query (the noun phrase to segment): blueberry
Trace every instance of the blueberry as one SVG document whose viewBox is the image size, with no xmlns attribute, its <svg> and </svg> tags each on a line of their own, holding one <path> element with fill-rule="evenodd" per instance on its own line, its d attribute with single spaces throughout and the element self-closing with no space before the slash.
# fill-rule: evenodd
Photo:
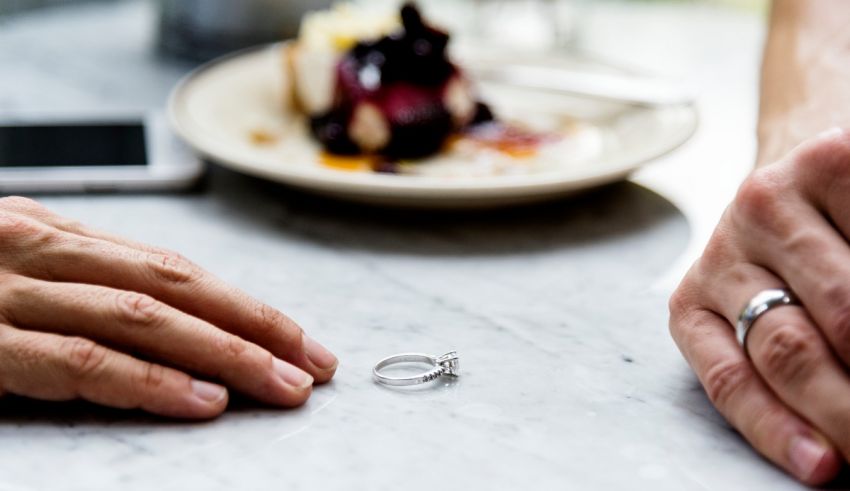
<svg viewBox="0 0 850 491">
<path fill-rule="evenodd" d="M 332 110 L 323 115 L 311 118 L 310 125 L 311 131 L 314 136 L 323 146 L 328 151 L 335 154 L 344 155 L 355 155 L 360 153 L 359 147 L 348 137 L 347 126 L 350 116 L 346 111 L 336 110 Z"/>
<path fill-rule="evenodd" d="M 473 126 L 477 125 L 491 122 L 495 119 L 493 114 L 489 106 L 481 102 L 477 102 L 475 112 L 472 120 L 469 124 L 469 126 Z"/>
</svg>

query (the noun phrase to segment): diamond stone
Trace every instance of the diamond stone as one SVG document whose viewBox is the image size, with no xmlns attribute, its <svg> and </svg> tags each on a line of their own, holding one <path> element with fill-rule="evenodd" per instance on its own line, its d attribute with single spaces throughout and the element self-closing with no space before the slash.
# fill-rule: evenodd
<svg viewBox="0 0 850 491">
<path fill-rule="evenodd" d="M 460 372 L 459 359 L 456 351 L 452 351 L 441 356 L 437 359 L 437 363 L 445 370 L 444 373 L 446 375 L 458 377 Z"/>
</svg>

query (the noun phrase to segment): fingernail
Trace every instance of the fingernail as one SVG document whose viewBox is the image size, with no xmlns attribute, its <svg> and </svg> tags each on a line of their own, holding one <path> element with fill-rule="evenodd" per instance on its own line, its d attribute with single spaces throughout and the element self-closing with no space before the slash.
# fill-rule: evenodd
<svg viewBox="0 0 850 491">
<path fill-rule="evenodd" d="M 227 392 L 224 387 L 214 384 L 197 380 L 193 380 L 191 383 L 192 390 L 195 395 L 202 400 L 210 403 L 219 401 L 225 397 Z"/>
<path fill-rule="evenodd" d="M 809 438 L 803 437 L 797 437 L 791 442 L 790 453 L 790 458 L 792 463 L 799 478 L 805 480 L 811 477 L 814 473 L 827 453 L 827 449 L 821 445 Z"/>
<path fill-rule="evenodd" d="M 303 336 L 303 345 L 308 358 L 315 365 L 319 368 L 327 370 L 335 367 L 338 362 L 337 358 L 326 348 L 305 334 Z"/>
<path fill-rule="evenodd" d="M 311 386 L 314 380 L 312 376 L 295 366 L 287 363 L 282 360 L 275 358 L 273 363 L 275 371 L 282 380 L 288 385 L 298 388 L 305 388 Z"/>
</svg>

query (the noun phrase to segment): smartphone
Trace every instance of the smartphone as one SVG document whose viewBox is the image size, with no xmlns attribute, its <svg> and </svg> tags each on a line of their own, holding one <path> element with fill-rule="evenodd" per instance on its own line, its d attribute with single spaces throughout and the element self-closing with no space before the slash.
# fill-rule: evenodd
<svg viewBox="0 0 850 491">
<path fill-rule="evenodd" d="M 201 160 L 173 134 L 164 114 L 154 113 L 143 116 L 98 118 L 34 117 L 0 118 L 0 193 L 139 191 L 160 191 L 185 189 L 193 185 L 201 175 L 204 169 Z"/>
</svg>

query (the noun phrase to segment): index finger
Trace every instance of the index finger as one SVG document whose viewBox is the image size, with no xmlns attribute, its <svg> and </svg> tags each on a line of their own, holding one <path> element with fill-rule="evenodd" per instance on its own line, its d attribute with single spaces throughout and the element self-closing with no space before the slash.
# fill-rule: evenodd
<svg viewBox="0 0 850 491">
<path fill-rule="evenodd" d="M 320 344 L 306 335 L 296 323 L 281 312 L 255 299 L 238 289 L 227 284 L 178 254 L 162 251 L 141 250 L 103 240 L 68 234 L 66 240 L 48 244 L 42 254 L 40 270 L 49 270 L 51 280 L 87 283 L 148 294 L 169 305 L 267 349 L 276 356 L 296 365 L 311 374 L 317 382 L 325 382 L 333 376 L 338 363 L 336 357 Z"/>
</svg>

